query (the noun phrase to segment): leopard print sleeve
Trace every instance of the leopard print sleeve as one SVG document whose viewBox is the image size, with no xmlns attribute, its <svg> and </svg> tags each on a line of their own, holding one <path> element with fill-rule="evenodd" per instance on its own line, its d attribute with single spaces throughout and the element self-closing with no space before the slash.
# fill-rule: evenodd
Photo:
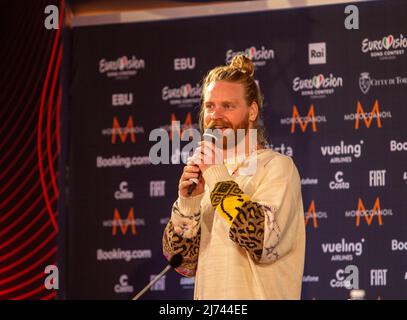
<svg viewBox="0 0 407 320">
<path fill-rule="evenodd" d="M 178 201 L 173 204 L 171 218 L 164 231 L 163 238 L 163 253 L 167 260 L 177 253 L 181 253 L 183 257 L 183 263 L 175 270 L 183 276 L 192 277 L 195 275 L 197 265 L 200 240 L 200 227 L 199 223 L 200 217 L 200 212 L 197 213 L 190 216 L 185 215 L 180 212 Z"/>
<path fill-rule="evenodd" d="M 277 249 L 280 235 L 280 231 L 275 219 L 276 208 L 274 208 L 251 201 L 249 197 L 242 191 L 237 183 L 233 181 L 223 181 L 217 183 L 211 193 L 211 202 L 213 207 L 230 225 L 229 234 L 229 238 L 247 251 L 253 260 L 257 262 L 268 262 L 277 260 L 279 256 Z"/>
</svg>

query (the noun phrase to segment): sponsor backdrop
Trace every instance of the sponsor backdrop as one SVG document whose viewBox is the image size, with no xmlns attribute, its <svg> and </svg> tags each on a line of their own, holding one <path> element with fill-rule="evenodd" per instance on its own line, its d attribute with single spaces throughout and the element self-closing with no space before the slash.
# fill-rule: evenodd
<svg viewBox="0 0 407 320">
<path fill-rule="evenodd" d="M 94 298 L 129 299 L 167 264 L 162 255 L 161 236 L 177 194 L 178 181 L 183 165 L 185 141 L 179 142 L 179 133 L 190 127 L 197 127 L 202 78 L 211 67 L 229 62 L 234 55 L 242 52 L 252 59 L 256 67 L 256 77 L 265 97 L 264 120 L 274 149 L 293 158 L 301 174 L 307 236 L 306 264 L 303 281 L 303 299 L 348 299 L 350 286 L 365 289 L 367 299 L 407 298 L 407 129 L 407 38 L 406 3 L 400 1 L 357 3 L 360 14 L 360 30 L 344 29 L 344 5 L 166 21 L 74 28 L 72 32 L 68 112 L 70 117 L 67 228 L 66 298 Z M 171 271 L 143 297 L 150 299 L 192 299 L 194 282 Z M 159 150 L 160 164 L 151 157 L 168 139 L 170 147 Z M 173 120 L 180 121 L 180 130 L 170 127 Z"/>
</svg>

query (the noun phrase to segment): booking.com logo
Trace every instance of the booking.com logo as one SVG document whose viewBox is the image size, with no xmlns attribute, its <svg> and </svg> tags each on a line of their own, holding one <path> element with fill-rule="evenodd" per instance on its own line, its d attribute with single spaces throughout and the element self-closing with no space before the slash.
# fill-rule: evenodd
<svg viewBox="0 0 407 320">
<path fill-rule="evenodd" d="M 170 133 L 166 130 L 162 128 L 158 128 L 151 131 L 149 137 L 149 141 L 156 142 L 150 149 L 149 154 L 149 158 L 152 164 L 161 164 L 180 163 L 173 161 L 173 154 L 182 155 L 180 160 L 185 164 L 190 160 L 197 164 L 222 164 L 226 162 L 239 162 L 239 175 L 251 175 L 255 173 L 257 166 L 257 160 L 255 156 L 250 156 L 257 147 L 257 129 L 237 129 L 236 131 L 230 128 L 222 129 L 215 128 L 213 129 L 206 129 L 202 137 L 198 129 L 192 128 L 184 129 L 181 134 L 180 121 L 172 121 Z M 215 145 L 215 153 L 211 156 L 206 155 L 203 159 L 198 158 L 194 153 L 201 140 L 212 141 Z M 181 141 L 185 142 L 189 142 L 181 150 Z M 248 136 L 248 144 L 245 143 Z"/>
</svg>

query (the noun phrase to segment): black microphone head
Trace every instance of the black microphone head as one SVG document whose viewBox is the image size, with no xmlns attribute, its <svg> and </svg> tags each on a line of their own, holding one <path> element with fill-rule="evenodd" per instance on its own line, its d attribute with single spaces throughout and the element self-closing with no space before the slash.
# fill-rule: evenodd
<svg viewBox="0 0 407 320">
<path fill-rule="evenodd" d="M 183 260 L 183 256 L 179 253 L 178 253 L 171 257 L 171 259 L 169 261 L 169 265 L 173 268 L 177 268 L 182 264 Z"/>
</svg>

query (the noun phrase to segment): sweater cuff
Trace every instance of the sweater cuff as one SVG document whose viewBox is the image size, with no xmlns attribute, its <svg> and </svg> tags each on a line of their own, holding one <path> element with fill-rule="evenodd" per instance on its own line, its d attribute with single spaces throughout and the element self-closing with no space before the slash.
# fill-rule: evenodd
<svg viewBox="0 0 407 320">
<path fill-rule="evenodd" d="M 186 216 L 192 216 L 196 214 L 200 211 L 200 204 L 203 197 L 203 193 L 192 197 L 190 197 L 186 198 L 179 195 L 177 202 L 178 202 L 178 206 L 180 213 Z"/>
<path fill-rule="evenodd" d="M 225 165 L 221 164 L 219 165 L 213 165 L 206 170 L 203 174 L 204 179 L 210 190 L 212 191 L 218 182 L 227 181 L 233 180 L 233 179 L 230 175 Z"/>
</svg>

